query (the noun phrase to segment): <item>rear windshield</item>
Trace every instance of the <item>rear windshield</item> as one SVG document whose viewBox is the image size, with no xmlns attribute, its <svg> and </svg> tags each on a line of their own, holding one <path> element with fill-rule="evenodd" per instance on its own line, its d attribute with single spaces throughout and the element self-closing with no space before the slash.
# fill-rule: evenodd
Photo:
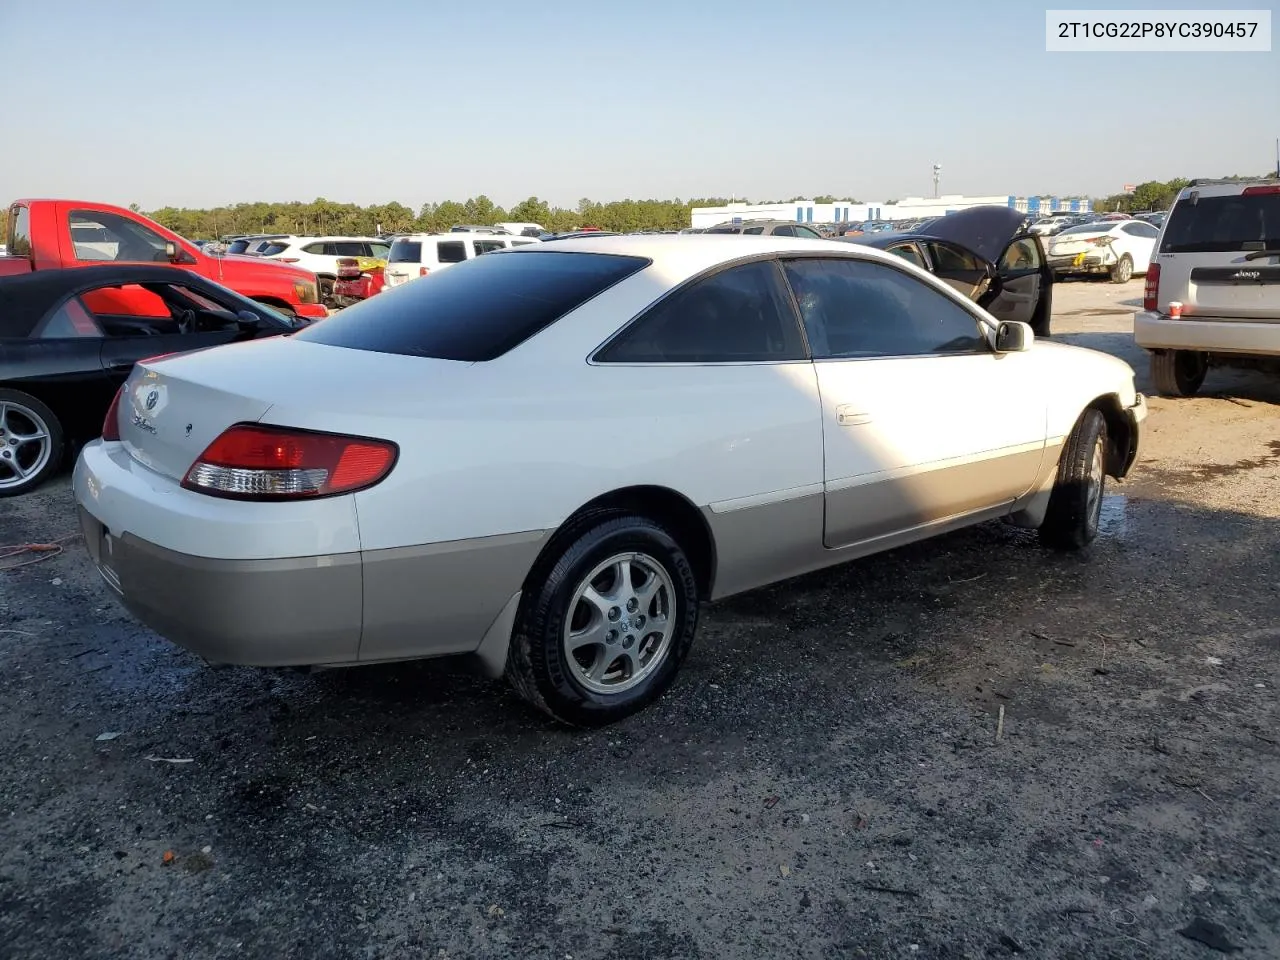
<svg viewBox="0 0 1280 960">
<path fill-rule="evenodd" d="M 1107 232 L 1114 228 L 1116 222 L 1092 222 L 1083 224 L 1079 224 L 1068 227 L 1061 231 L 1059 235 L 1063 235 L 1073 233 L 1098 233 Z"/>
<path fill-rule="evenodd" d="M 499 357 L 590 299 L 649 264 L 646 258 L 586 253 L 523 251 L 478 257 L 430 277 L 383 292 L 302 331 L 297 338 L 335 346 L 379 352 L 469 362 L 485 361 Z"/>
<path fill-rule="evenodd" d="M 1179 200 L 1167 220 L 1160 253 L 1224 252 L 1280 248 L 1280 194 L 1267 194 L 1202 197 L 1195 204 L 1189 199 Z"/>
<path fill-rule="evenodd" d="M 421 243 L 417 241 L 412 241 L 397 239 L 392 244 L 387 258 L 389 263 L 421 263 Z"/>
<path fill-rule="evenodd" d="M 271 242 L 259 246 L 257 251 L 261 256 L 268 257 L 273 257 L 287 250 L 290 245 L 286 242 Z"/>
</svg>

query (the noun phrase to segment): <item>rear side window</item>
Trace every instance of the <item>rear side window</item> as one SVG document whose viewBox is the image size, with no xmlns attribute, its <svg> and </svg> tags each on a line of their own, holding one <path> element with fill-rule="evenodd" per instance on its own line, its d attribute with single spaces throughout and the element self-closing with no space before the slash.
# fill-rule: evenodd
<svg viewBox="0 0 1280 960">
<path fill-rule="evenodd" d="M 771 261 L 759 261 L 729 268 L 696 281 L 660 301 L 596 355 L 597 362 L 652 363 L 704 363 L 771 362 L 805 359 L 804 344 L 776 264 Z"/>
<path fill-rule="evenodd" d="M 271 242 L 259 246 L 258 251 L 262 257 L 274 257 L 288 249 L 288 244 L 281 242 Z"/>
<path fill-rule="evenodd" d="M 322 242 L 315 242 L 306 245 L 301 248 L 303 253 L 310 255 L 324 255 L 326 244 Z"/>
<path fill-rule="evenodd" d="M 1168 220 L 1160 249 L 1161 253 L 1226 252 L 1280 248 L 1280 192 L 1248 195 L 1201 197 L 1196 203 L 1189 199 L 1178 200 Z"/>
<path fill-rule="evenodd" d="M 410 263 L 417 264 L 422 262 L 422 242 L 398 239 L 393 242 L 387 256 L 388 263 Z"/>
<path fill-rule="evenodd" d="M 102 337 L 103 333 L 96 320 L 79 298 L 72 298 L 65 303 L 42 323 L 35 335 L 47 339 L 58 339 Z"/>
<path fill-rule="evenodd" d="M 461 263 L 467 259 L 465 243 L 460 241 L 438 242 L 437 258 L 439 263 Z"/>
<path fill-rule="evenodd" d="M 241 239 L 233 241 L 226 246 L 226 253 L 235 255 L 244 254 L 249 246 L 250 241 Z"/>
<path fill-rule="evenodd" d="M 536 251 L 497 257 L 480 256 L 420 283 L 407 283 L 342 311 L 297 334 L 298 338 L 328 345 L 386 353 L 469 362 L 487 361 L 499 357 L 595 296 L 650 264 L 645 258 L 597 254 Z"/>
</svg>

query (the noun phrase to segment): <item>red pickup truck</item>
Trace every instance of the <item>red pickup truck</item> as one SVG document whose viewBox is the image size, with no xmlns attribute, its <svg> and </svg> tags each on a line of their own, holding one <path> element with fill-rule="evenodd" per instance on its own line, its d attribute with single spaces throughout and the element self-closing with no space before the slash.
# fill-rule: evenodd
<svg viewBox="0 0 1280 960">
<path fill-rule="evenodd" d="M 106 204 L 65 200 L 33 199 L 15 201 L 8 210 L 7 256 L 0 257 L 0 277 L 45 269 L 98 265 L 104 262 L 170 264 L 202 275 L 283 314 L 309 320 L 326 317 L 327 311 L 320 301 L 316 276 L 311 272 L 279 262 L 234 255 L 208 255 L 187 240 L 135 212 Z M 167 307 L 143 289 L 123 288 L 113 291 L 95 291 L 95 298 L 110 298 L 111 306 L 90 304 L 90 308 L 146 316 L 167 316 Z"/>
</svg>

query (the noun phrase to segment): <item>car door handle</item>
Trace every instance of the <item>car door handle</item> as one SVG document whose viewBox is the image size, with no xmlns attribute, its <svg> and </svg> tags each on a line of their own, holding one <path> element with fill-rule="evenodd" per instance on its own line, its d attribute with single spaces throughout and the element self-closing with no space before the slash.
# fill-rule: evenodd
<svg viewBox="0 0 1280 960">
<path fill-rule="evenodd" d="M 863 425 L 871 422 L 873 418 L 870 413 L 858 411 L 853 405 L 841 405 L 836 407 L 836 417 L 838 425 L 845 426 Z"/>
<path fill-rule="evenodd" d="M 131 370 L 134 365 L 135 361 L 131 360 L 115 360 L 108 363 L 107 369 L 113 372 L 126 372 Z"/>
</svg>

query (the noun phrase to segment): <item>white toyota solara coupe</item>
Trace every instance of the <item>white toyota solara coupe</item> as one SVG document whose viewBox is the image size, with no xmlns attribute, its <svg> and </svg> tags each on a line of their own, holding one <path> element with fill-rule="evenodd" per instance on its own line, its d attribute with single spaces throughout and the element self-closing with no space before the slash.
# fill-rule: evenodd
<svg viewBox="0 0 1280 960">
<path fill-rule="evenodd" d="M 487 255 L 386 293 L 291 335 L 141 362 L 117 396 L 100 439 L 82 450 L 73 480 L 87 546 L 104 579 L 141 621 L 211 662 L 267 666 L 333 666 L 469 653 L 552 716 L 576 725 L 602 724 L 638 710 L 669 687 L 694 638 L 699 604 L 994 517 L 1037 528 L 1049 546 L 1078 549 L 1096 537 L 1105 477 L 1124 477 L 1135 460 L 1145 404 L 1127 364 L 1099 353 L 1035 339 L 1026 324 L 996 321 L 969 300 L 901 258 L 849 243 L 743 236 L 638 236 L 567 240 Z"/>
</svg>

